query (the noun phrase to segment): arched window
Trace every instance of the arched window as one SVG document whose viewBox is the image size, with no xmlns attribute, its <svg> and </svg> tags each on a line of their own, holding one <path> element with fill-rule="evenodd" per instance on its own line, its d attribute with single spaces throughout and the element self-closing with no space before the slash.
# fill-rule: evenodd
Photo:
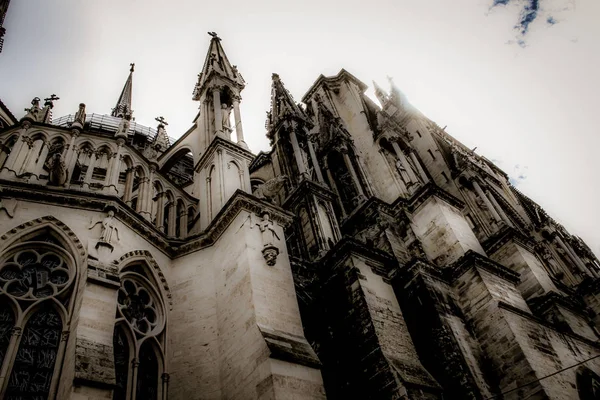
<svg viewBox="0 0 600 400">
<path fill-rule="evenodd" d="M 0 143 L 0 169 L 4 166 L 13 148 L 17 141 L 18 136 L 14 135 L 11 137 L 7 139 L 9 140 L 7 140 L 2 143 Z"/>
<path fill-rule="evenodd" d="M 148 271 L 145 263 L 135 263 L 122 269 L 121 275 L 121 286 L 118 293 L 117 304 L 117 320 L 113 340 L 115 367 L 115 371 L 117 378 L 117 387 L 114 392 L 113 400 L 163 400 L 162 376 L 164 372 L 164 329 L 166 320 L 164 304 L 159 291 L 156 287 L 154 278 Z"/>
<path fill-rule="evenodd" d="M 47 228 L 42 231 L 31 233 L 22 241 L 4 250 L 0 256 L 0 369 L 7 370 L 6 377 L 0 390 L 0 398 L 9 399 L 45 399 L 55 392 L 58 384 L 61 365 L 57 361 L 64 352 L 67 336 L 62 334 L 66 317 L 64 304 L 70 303 L 76 276 L 76 267 L 74 259 L 62 244 L 61 240 Z"/>
<path fill-rule="evenodd" d="M 341 153 L 333 151 L 328 156 L 328 165 L 331 172 L 335 187 L 337 191 L 343 208 L 347 214 L 350 214 L 359 203 L 358 192 L 350 171 L 348 169 Z"/>
<path fill-rule="evenodd" d="M 109 163 L 112 156 L 112 152 L 108 147 L 104 146 L 96 151 L 95 158 L 92 173 L 91 180 L 98 182 L 105 182 L 109 168 Z"/>
<path fill-rule="evenodd" d="M 79 149 L 77 152 L 77 160 L 75 164 L 74 168 L 71 174 L 71 183 L 79 183 L 84 181 L 86 177 L 87 171 L 92 161 L 92 158 L 94 154 L 94 151 L 90 143 L 85 143 L 79 147 Z"/>
</svg>

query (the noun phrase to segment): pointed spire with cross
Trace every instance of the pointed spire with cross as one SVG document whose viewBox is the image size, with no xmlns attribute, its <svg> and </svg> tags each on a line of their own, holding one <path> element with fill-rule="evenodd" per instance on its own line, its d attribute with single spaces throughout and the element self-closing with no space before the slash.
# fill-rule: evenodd
<svg viewBox="0 0 600 400">
<path fill-rule="evenodd" d="M 153 147 L 158 151 L 164 151 L 170 146 L 170 141 L 165 129 L 165 126 L 169 124 L 167 122 L 162 115 L 154 119 L 159 123 L 157 128 L 157 132 L 155 137 L 153 141 Z"/>
<path fill-rule="evenodd" d="M 132 98 L 132 75 L 134 71 L 135 63 L 130 63 L 130 73 L 127 79 L 120 95 L 117 101 L 115 108 L 113 108 L 111 115 L 115 117 L 130 119 L 133 112 L 131 108 Z"/>
</svg>

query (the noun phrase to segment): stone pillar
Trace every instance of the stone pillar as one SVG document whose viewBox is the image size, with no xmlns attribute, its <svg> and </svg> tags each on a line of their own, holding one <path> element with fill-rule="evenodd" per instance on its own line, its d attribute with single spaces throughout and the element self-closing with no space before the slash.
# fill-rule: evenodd
<svg viewBox="0 0 600 400">
<path fill-rule="evenodd" d="M 156 209 L 156 219 L 155 226 L 161 231 L 165 230 L 164 229 L 164 204 L 165 192 L 164 192 L 157 194 Z"/>
<path fill-rule="evenodd" d="M 417 183 L 418 179 L 415 174 L 406 157 L 399 146 L 397 142 L 392 140 L 391 142 L 394 149 L 398 158 L 406 170 L 411 182 Z"/>
<path fill-rule="evenodd" d="M 22 333 L 22 328 L 18 327 L 13 327 L 11 333 L 8 345 L 5 352 L 5 359 L 10 358 L 12 354 L 16 351 L 17 342 Z M 0 371 L 0 388 L 4 387 L 4 382 L 7 378 L 8 370 L 10 363 L 5 362 L 3 367 Z"/>
<path fill-rule="evenodd" d="M 388 161 L 385 155 L 385 151 L 384 149 L 380 147 L 379 149 L 379 153 L 383 159 L 385 165 L 387 165 L 391 175 L 394 180 L 398 185 L 400 189 L 401 194 L 406 196 L 410 195 L 409 194 L 408 190 L 402 179 L 398 180 L 395 173 L 394 174 L 393 168 Z"/>
<path fill-rule="evenodd" d="M 69 180 L 70 178 L 70 174 L 74 165 L 74 157 L 76 161 L 75 142 L 80 133 L 79 131 L 75 129 L 71 131 L 71 142 L 67 145 L 63 155 L 63 158 L 67 167 L 67 171 L 69 172 Z"/>
<path fill-rule="evenodd" d="M 182 239 L 186 238 L 188 233 L 187 231 L 188 223 L 188 216 L 187 211 L 184 207 L 181 211 L 178 216 L 180 222 L 179 223 L 179 238 Z"/>
<path fill-rule="evenodd" d="M 317 158 L 312 141 L 308 138 L 307 142 L 309 153 L 317 178 L 320 183 L 325 184 L 325 183 L 320 166 L 317 160 Z"/>
<path fill-rule="evenodd" d="M 491 203 L 492 203 L 502 219 L 507 225 L 512 226 L 513 226 L 512 222 L 508 216 L 506 214 L 495 198 L 495 196 L 488 190 L 486 190 L 486 194 L 488 197 Z"/>
<path fill-rule="evenodd" d="M 415 165 L 424 183 L 425 183 L 429 182 L 429 178 L 427 176 L 414 152 L 414 151 L 411 150 L 409 156 L 410 154 L 411 159 Z"/>
<path fill-rule="evenodd" d="M 365 198 L 364 192 L 360 181 L 357 175 L 347 151 L 343 151 L 343 156 L 346 166 L 348 169 L 351 175 L 356 187 L 359 194 L 359 197 Z"/>
<path fill-rule="evenodd" d="M 135 169 L 136 168 L 132 167 L 126 170 L 126 175 L 125 186 L 122 200 L 128 205 L 131 206 L 131 201 L 133 189 L 133 183 L 135 176 Z M 138 201 L 140 200 L 138 197 Z"/>
<path fill-rule="evenodd" d="M 243 129 L 240 110 L 239 105 L 240 97 L 233 97 L 233 109 L 235 122 L 235 126 L 237 141 L 238 144 L 245 148 L 248 147 L 244 139 Z"/>
<path fill-rule="evenodd" d="M 326 173 L 328 177 L 329 182 L 331 183 L 330 186 L 332 190 L 337 196 L 338 199 L 341 199 L 334 179 L 328 166 L 326 164 L 325 169 Z M 340 203 L 340 209 L 343 217 L 346 217 L 346 213 L 343 206 Z"/>
<path fill-rule="evenodd" d="M 122 149 L 125 142 L 121 137 L 117 141 L 118 146 L 117 151 L 110 163 L 110 172 L 108 184 L 114 186 L 115 190 L 117 189 L 119 176 L 120 175 L 121 163 L 123 162 L 121 152 L 122 154 Z"/>
<path fill-rule="evenodd" d="M 151 164 L 149 176 L 141 183 L 140 188 L 140 195 L 138 199 L 139 209 L 139 213 L 146 219 L 151 222 L 151 210 L 153 185 L 155 167 Z"/>
<path fill-rule="evenodd" d="M 589 271 L 587 269 L 583 263 L 581 261 L 568 246 L 567 246 L 559 235 L 554 235 L 554 239 L 557 243 L 565 252 L 571 260 L 581 272 L 584 275 L 590 275 Z"/>
<path fill-rule="evenodd" d="M 486 206 L 489 210 L 492 215 L 492 217 L 495 221 L 500 223 L 501 219 L 499 215 L 488 198 L 484 193 L 479 184 L 476 180 L 472 180 L 473 188 L 474 186 L 475 190 Z"/>
<path fill-rule="evenodd" d="M 300 150 L 295 131 L 293 129 L 290 134 L 290 141 L 291 141 L 295 159 L 301 176 L 301 179 L 305 177 L 306 177 L 306 171 L 307 173 L 305 166 Z"/>
<path fill-rule="evenodd" d="M 176 221 L 177 215 L 176 204 L 174 200 L 168 204 L 169 215 L 168 216 L 168 225 L 166 234 L 170 237 L 175 237 L 176 235 Z"/>
<path fill-rule="evenodd" d="M 17 140 L 6 160 L 3 169 L 14 170 L 15 165 L 15 161 L 16 161 L 26 141 L 24 139 L 23 141 L 25 130 L 26 129 L 22 129 L 18 135 Z"/>
<path fill-rule="evenodd" d="M 215 134 L 223 136 L 222 117 L 221 109 L 220 92 L 219 87 L 212 88 L 213 101 L 214 115 Z"/>
</svg>

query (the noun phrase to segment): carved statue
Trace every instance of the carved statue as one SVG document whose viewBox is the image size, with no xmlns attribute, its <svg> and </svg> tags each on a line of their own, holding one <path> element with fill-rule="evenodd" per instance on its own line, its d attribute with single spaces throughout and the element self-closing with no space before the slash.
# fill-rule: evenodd
<svg viewBox="0 0 600 400">
<path fill-rule="evenodd" d="M 63 161 L 61 153 L 57 151 L 53 156 L 51 160 L 49 168 L 50 172 L 49 175 L 49 183 L 58 186 L 62 186 L 66 183 L 68 174 L 65 162 Z"/>
<path fill-rule="evenodd" d="M 262 215 L 262 220 L 256 224 L 259 228 L 262 234 L 263 248 L 262 253 L 268 266 L 272 266 L 276 264 L 276 260 L 279 253 L 279 248 L 275 244 L 276 240 L 280 240 L 280 239 L 276 232 L 272 221 L 268 212 L 264 212 Z"/>
<path fill-rule="evenodd" d="M 259 185 L 253 194 L 260 199 L 265 199 L 269 201 L 274 202 L 273 200 L 277 194 L 281 189 L 289 178 L 285 175 L 281 175 L 268 181 L 261 185 Z"/>
<path fill-rule="evenodd" d="M 74 123 L 78 123 L 82 125 L 82 127 L 85 123 L 86 116 L 85 111 L 85 107 L 86 107 L 84 103 L 79 103 L 79 108 L 77 112 L 74 117 Z"/>
<path fill-rule="evenodd" d="M 114 233 L 117 243 L 120 239 L 114 218 L 114 211 L 110 210 L 107 217 L 105 217 L 102 221 L 98 221 L 92 224 L 88 229 L 93 229 L 96 225 L 101 224 L 102 230 L 101 237 L 100 241 L 110 244 L 112 243 L 113 235 Z"/>
<path fill-rule="evenodd" d="M 116 136 L 127 136 L 130 126 L 130 121 L 126 118 L 122 118 L 117 130 Z"/>
<path fill-rule="evenodd" d="M 29 108 L 24 110 L 28 112 L 27 113 L 24 118 L 28 118 L 31 119 L 36 122 L 41 122 L 43 118 L 41 106 L 40 108 L 40 101 L 41 101 L 39 97 L 35 97 L 31 102 L 32 107 Z"/>
<path fill-rule="evenodd" d="M 230 116 L 232 108 L 232 107 L 224 103 L 221 104 L 222 122 L 222 127 L 224 131 L 230 132 L 233 130 L 230 123 Z"/>
<path fill-rule="evenodd" d="M 395 164 L 396 167 L 401 176 L 402 180 L 409 186 L 413 184 L 412 179 L 411 181 L 410 176 L 407 171 L 404 165 L 401 161 L 402 160 L 397 160 Z"/>
</svg>

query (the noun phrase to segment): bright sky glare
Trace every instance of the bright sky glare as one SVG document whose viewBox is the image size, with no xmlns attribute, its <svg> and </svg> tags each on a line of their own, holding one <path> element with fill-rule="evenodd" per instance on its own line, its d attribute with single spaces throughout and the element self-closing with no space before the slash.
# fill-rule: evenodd
<svg viewBox="0 0 600 400">
<path fill-rule="evenodd" d="M 54 110 L 54 118 L 77 111 L 77 104 L 85 102 L 89 113 L 110 113 L 127 76 L 130 62 L 135 62 L 133 105 L 135 122 L 154 127 L 159 114 L 167 118 L 169 136 L 178 137 L 190 127 L 199 105 L 191 100 L 191 93 L 206 54 L 210 38 L 206 31 L 217 31 L 230 61 L 237 66 L 247 82 L 241 105 L 246 140 L 253 152 L 269 149 L 263 124 L 269 103 L 271 73 L 277 71 L 297 102 L 320 74 L 334 75 L 343 67 L 370 86 L 368 94 L 372 96 L 372 79 L 386 88 L 386 75 L 392 76 L 412 104 L 462 142 L 498 164 L 513 178 L 518 188 L 538 202 L 569 231 L 582 237 L 596 253 L 600 255 L 600 179 L 597 174 L 600 134 L 595 117 L 600 110 L 600 26 L 597 22 L 600 6 L 597 0 L 547 0 L 539 3 L 546 14 L 530 24 L 524 48 L 515 43 L 521 0 L 491 9 L 493 0 L 394 0 L 348 1 L 307 0 L 300 2 L 230 0 L 226 2 L 135 0 L 78 1 L 74 0 L 12 0 L 7 17 L 4 51 L 0 56 L 0 97 L 19 119 L 32 98 L 57 94 L 60 98 Z"/>
</svg>

